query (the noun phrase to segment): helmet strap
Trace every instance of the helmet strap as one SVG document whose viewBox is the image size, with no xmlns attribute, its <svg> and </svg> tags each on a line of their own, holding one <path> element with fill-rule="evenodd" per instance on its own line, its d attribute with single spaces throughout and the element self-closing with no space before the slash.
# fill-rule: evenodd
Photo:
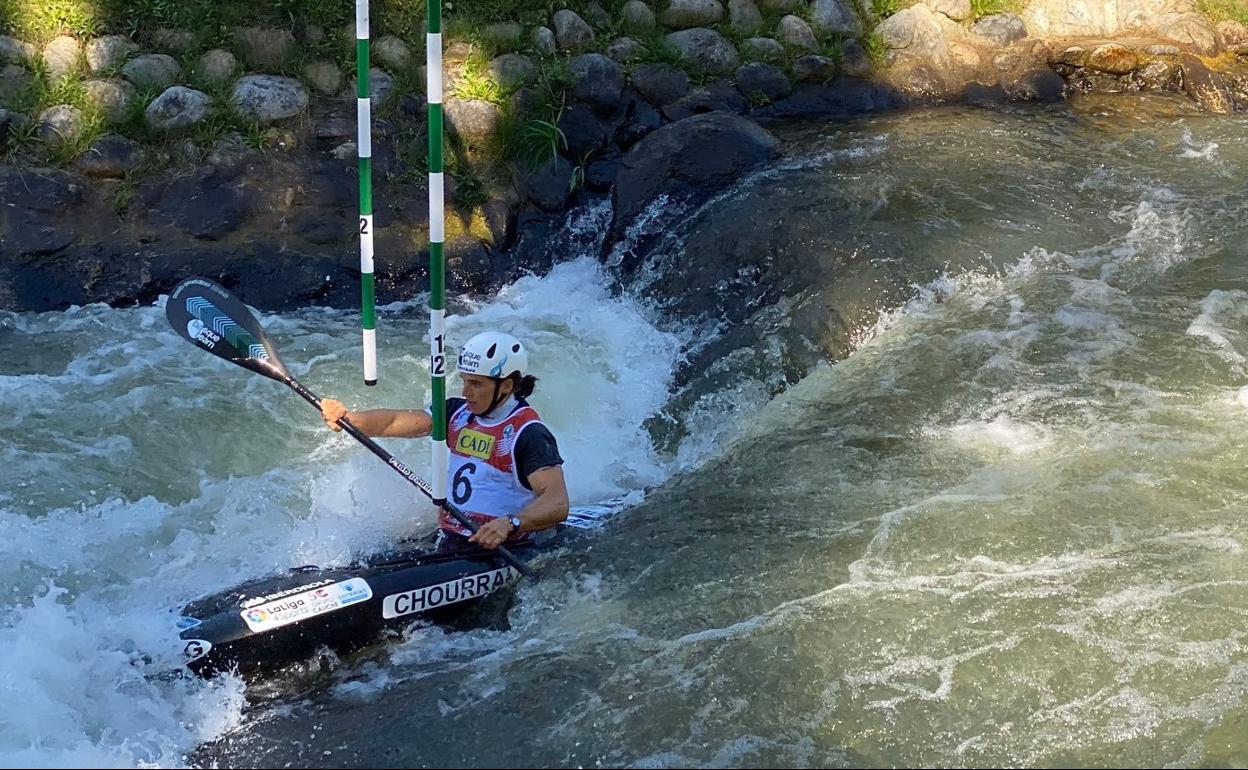
<svg viewBox="0 0 1248 770">
<path fill-rule="evenodd" d="M 494 381 L 494 394 L 489 406 L 482 415 L 477 415 L 482 417 L 490 414 L 505 400 L 511 395 L 509 394 L 501 394 L 500 391 L 505 378 L 501 378 Z"/>
</svg>

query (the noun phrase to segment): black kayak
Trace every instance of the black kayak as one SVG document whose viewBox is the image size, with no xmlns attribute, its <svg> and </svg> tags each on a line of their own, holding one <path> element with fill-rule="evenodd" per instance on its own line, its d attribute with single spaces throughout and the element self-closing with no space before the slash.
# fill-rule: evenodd
<svg viewBox="0 0 1248 770">
<path fill-rule="evenodd" d="M 180 610 L 180 643 L 187 667 L 196 674 L 207 677 L 220 672 L 236 672 L 245 677 L 277 669 L 311 657 L 324 648 L 343 653 L 376 641 L 386 629 L 401 628 L 419 619 L 445 623 L 516 581 L 521 574 L 496 552 L 474 547 L 438 552 L 435 536 L 406 543 L 398 549 L 341 567 L 300 566 L 191 601 Z M 526 561 L 562 539 L 556 531 L 546 531 L 523 543 L 508 544 L 513 555 Z"/>
</svg>

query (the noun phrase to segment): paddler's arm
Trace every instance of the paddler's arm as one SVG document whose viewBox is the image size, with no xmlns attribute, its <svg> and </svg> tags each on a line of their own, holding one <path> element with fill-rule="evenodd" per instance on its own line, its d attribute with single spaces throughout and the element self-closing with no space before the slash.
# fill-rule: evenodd
<svg viewBox="0 0 1248 770">
<path fill-rule="evenodd" d="M 341 427 L 336 422 L 345 416 L 352 424 L 366 435 L 372 437 L 394 437 L 417 438 L 428 436 L 432 430 L 432 420 L 428 413 L 422 411 L 381 409 L 356 412 L 348 411 L 343 403 L 333 398 L 324 398 L 320 403 L 323 417 L 328 427 L 335 431 L 340 431 Z"/>
<path fill-rule="evenodd" d="M 536 494 L 536 498 L 523 508 L 518 515 L 521 521 L 521 531 L 526 532 L 543 530 L 557 525 L 567 518 L 569 511 L 569 500 L 562 468 L 556 465 L 534 471 L 527 477 L 530 487 Z M 488 548 L 494 548 L 503 543 L 513 532 L 513 527 L 505 517 L 499 517 L 484 524 L 469 540 Z"/>
</svg>

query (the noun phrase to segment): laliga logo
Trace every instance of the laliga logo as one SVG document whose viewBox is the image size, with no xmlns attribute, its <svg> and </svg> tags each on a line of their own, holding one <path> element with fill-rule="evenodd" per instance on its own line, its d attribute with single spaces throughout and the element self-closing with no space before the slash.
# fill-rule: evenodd
<svg viewBox="0 0 1248 770">
<path fill-rule="evenodd" d="M 208 329 L 199 319 L 193 318 L 187 322 L 187 332 L 189 337 L 199 343 L 209 347 L 215 346 L 221 339 L 219 335 Z"/>
<path fill-rule="evenodd" d="M 268 619 L 268 614 L 264 609 L 255 608 L 247 611 L 246 615 L 248 620 L 254 623 L 261 623 Z"/>
</svg>

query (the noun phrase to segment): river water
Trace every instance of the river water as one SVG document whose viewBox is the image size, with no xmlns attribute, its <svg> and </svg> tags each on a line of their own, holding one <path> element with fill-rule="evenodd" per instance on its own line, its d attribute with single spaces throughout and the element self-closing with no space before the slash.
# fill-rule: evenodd
<svg viewBox="0 0 1248 770">
<path fill-rule="evenodd" d="M 313 410 L 287 389 L 194 350 L 165 326 L 162 307 L 0 315 L 0 596 L 0 765 L 521 766 L 1241 766 L 1248 763 L 1248 452 L 1248 224 L 1248 121 L 1189 113 L 1175 100 L 1123 97 L 996 112 L 948 107 L 804 129 L 782 161 L 715 205 L 758 193 L 758 178 L 783 190 L 796 228 L 853 220 L 827 237 L 909 270 L 898 303 L 874 309 L 851 354 L 773 397 L 768 371 L 757 372 L 687 410 L 680 447 L 657 450 L 643 425 L 665 405 L 673 372 L 705 331 L 650 303 L 643 281 L 616 294 L 611 272 L 585 256 L 513 285 L 488 302 L 452 306 L 451 342 L 496 325 L 529 341 L 541 381 L 533 401 L 559 438 L 574 505 L 618 501 L 600 528 L 540 563 L 542 580 L 520 586 L 506 627 L 458 630 L 415 625 L 399 640 L 339 661 L 320 660 L 263 683 L 151 679 L 178 655 L 171 606 L 294 563 L 343 563 L 431 523 L 431 511 L 400 478 L 344 436 L 325 431 Z M 357 317 L 321 308 L 261 317 L 293 373 L 310 388 L 358 407 L 422 405 L 427 397 L 423 307 L 413 302 L 380 312 L 381 385 L 360 385 Z M 395 440 L 385 445 L 419 471 L 427 468 L 427 443 Z M 571 219 L 571 230 L 601 231 L 601 206 Z"/>
</svg>

